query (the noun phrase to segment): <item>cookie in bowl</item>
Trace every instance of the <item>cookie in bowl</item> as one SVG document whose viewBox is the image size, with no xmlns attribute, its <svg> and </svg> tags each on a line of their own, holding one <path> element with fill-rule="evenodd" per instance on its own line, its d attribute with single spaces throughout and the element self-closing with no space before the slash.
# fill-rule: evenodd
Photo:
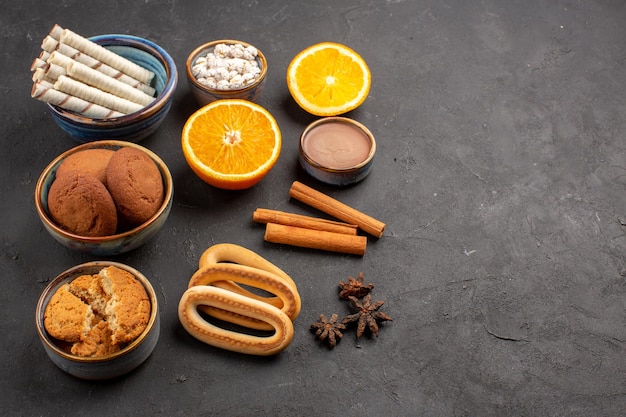
<svg viewBox="0 0 626 417">
<path fill-rule="evenodd" d="M 168 167 L 154 152 L 137 144 L 123 141 L 97 141 L 77 146 L 63 153 L 49 163 L 40 176 L 35 187 L 35 206 L 40 219 L 46 229 L 56 241 L 71 249 L 97 256 L 108 256 L 117 255 L 135 249 L 149 240 L 163 227 L 170 213 L 173 199 L 173 180 Z M 81 170 L 86 164 L 81 157 L 92 160 L 94 150 L 104 150 L 113 152 L 109 158 L 98 158 L 99 163 L 106 166 L 97 169 L 105 173 L 96 175 L 92 170 Z M 112 165 L 113 173 L 107 171 L 108 165 Z M 72 163 L 65 169 L 68 160 Z M 104 181 L 98 177 L 104 175 Z"/>
<path fill-rule="evenodd" d="M 82 379 L 98 380 L 118 377 L 132 371 L 149 357 L 159 339 L 160 327 L 156 294 L 148 279 L 136 269 L 122 263 L 97 261 L 78 265 L 65 271 L 52 280 L 40 297 L 36 311 L 36 327 L 43 346 L 50 359 L 62 370 Z"/>
</svg>

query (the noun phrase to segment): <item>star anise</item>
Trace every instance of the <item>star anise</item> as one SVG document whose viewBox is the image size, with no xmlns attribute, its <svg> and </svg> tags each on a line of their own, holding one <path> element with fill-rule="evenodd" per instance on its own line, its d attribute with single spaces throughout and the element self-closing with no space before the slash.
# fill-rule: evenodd
<svg viewBox="0 0 626 417">
<path fill-rule="evenodd" d="M 341 322 L 345 325 L 350 323 L 357 322 L 357 339 L 361 337 L 367 328 L 376 336 L 378 336 L 378 322 L 383 321 L 392 321 L 391 317 L 385 313 L 377 310 L 384 304 L 384 301 L 377 301 L 372 304 L 371 297 L 369 293 L 361 300 L 353 296 L 349 297 L 351 306 L 356 312 L 353 314 L 346 316 Z"/>
<path fill-rule="evenodd" d="M 346 329 L 346 326 L 342 323 L 338 321 L 338 314 L 332 314 L 329 321 L 324 314 L 320 314 L 319 320 L 310 326 L 311 331 L 315 331 L 315 336 L 321 341 L 326 341 L 331 349 L 335 347 L 338 341 L 342 339 L 343 335 L 342 331 Z"/>
<path fill-rule="evenodd" d="M 372 283 L 364 284 L 364 275 L 361 271 L 356 278 L 349 276 L 348 278 L 348 282 L 341 281 L 339 284 L 340 290 L 339 297 L 343 299 L 349 299 L 350 296 L 361 298 L 370 293 L 374 286 Z"/>
</svg>

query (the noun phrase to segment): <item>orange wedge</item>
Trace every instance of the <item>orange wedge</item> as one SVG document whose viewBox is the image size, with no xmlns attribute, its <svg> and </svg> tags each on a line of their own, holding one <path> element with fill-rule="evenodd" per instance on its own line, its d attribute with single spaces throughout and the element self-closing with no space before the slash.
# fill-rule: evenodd
<svg viewBox="0 0 626 417">
<path fill-rule="evenodd" d="M 237 190 L 249 188 L 259 182 L 275 165 L 281 150 L 281 134 L 276 120 L 266 109 L 249 101 L 237 99 L 215 101 L 201 108 L 191 115 L 184 125 L 182 133 L 182 148 L 185 159 L 190 167 L 202 180 L 211 185 L 222 189 Z"/>
<path fill-rule="evenodd" d="M 331 42 L 323 42 L 311 46 L 298 53 L 289 64 L 287 71 L 287 85 L 292 96 L 299 106 L 309 113 L 319 116 L 333 116 L 345 113 L 358 107 L 364 102 L 369 93 L 371 82 L 371 73 L 364 59 L 357 53 L 345 45 Z"/>
</svg>

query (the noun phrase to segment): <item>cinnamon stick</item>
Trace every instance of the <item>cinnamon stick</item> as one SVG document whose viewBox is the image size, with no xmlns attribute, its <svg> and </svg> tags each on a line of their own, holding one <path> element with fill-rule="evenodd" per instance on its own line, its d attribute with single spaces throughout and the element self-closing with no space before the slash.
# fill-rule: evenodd
<svg viewBox="0 0 626 417">
<path fill-rule="evenodd" d="M 291 197 L 347 223 L 356 225 L 365 232 L 379 238 L 383 235 L 386 224 L 329 196 L 303 184 L 297 181 L 294 181 L 289 191 Z"/>
<path fill-rule="evenodd" d="M 257 208 L 253 214 L 253 221 L 260 223 L 273 223 L 310 229 L 353 235 L 357 235 L 357 226 L 351 224 L 297 214 L 274 210 L 261 208 Z"/>
<path fill-rule="evenodd" d="M 268 242 L 322 250 L 357 255 L 364 255 L 367 243 L 367 239 L 365 236 L 351 235 L 284 225 L 272 223 L 266 223 L 265 240 Z"/>
</svg>

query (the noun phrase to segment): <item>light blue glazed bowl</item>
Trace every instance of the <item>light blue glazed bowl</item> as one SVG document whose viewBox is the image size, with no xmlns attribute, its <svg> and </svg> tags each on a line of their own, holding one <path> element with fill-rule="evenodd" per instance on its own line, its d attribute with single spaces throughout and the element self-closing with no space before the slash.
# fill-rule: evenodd
<svg viewBox="0 0 626 417">
<path fill-rule="evenodd" d="M 158 341 L 160 334 L 160 320 L 157 297 L 152 285 L 146 277 L 138 271 L 130 266 L 115 262 L 95 261 L 75 266 L 63 272 L 51 281 L 41 294 L 36 307 L 36 328 L 40 339 L 47 354 L 54 364 L 62 370 L 76 377 L 87 380 L 102 380 L 115 378 L 127 374 L 143 363 L 152 353 Z M 67 352 L 60 347 L 58 343 L 45 331 L 44 320 L 45 309 L 54 293 L 63 285 L 82 275 L 91 275 L 96 274 L 104 267 L 115 266 L 131 273 L 145 288 L 151 303 L 151 311 L 148 323 L 143 333 L 121 350 L 115 353 L 100 357 L 80 357 Z"/>
<path fill-rule="evenodd" d="M 242 41 L 226 39 L 227 40 L 216 40 L 201 45 L 191 52 L 186 61 L 186 70 L 189 89 L 199 105 L 203 106 L 217 100 L 224 99 L 242 99 L 254 102 L 258 98 L 262 91 L 266 82 L 266 77 L 268 69 L 267 64 L 267 60 L 260 50 L 258 50 L 257 62 L 261 69 L 261 73 L 257 80 L 244 88 L 233 90 L 223 90 L 211 88 L 200 83 L 192 73 L 192 69 L 198 57 L 206 55 L 214 49 L 217 44 L 240 44 L 247 48 L 250 44 Z"/>
<path fill-rule="evenodd" d="M 173 200 L 173 179 L 167 166 L 157 155 L 145 147 L 131 142 L 108 140 L 86 143 L 75 147 L 58 156 L 44 169 L 37 182 L 35 190 L 35 206 L 40 219 L 46 229 L 55 240 L 68 248 L 84 253 L 96 256 L 112 256 L 127 252 L 140 246 L 153 237 L 164 225 L 170 213 Z M 140 226 L 113 235 L 100 237 L 89 237 L 77 235 L 66 231 L 57 225 L 49 215 L 47 200 L 50 187 L 55 179 L 57 169 L 64 159 L 77 152 L 88 149 L 107 149 L 116 150 L 122 147 L 132 147 L 143 151 L 151 157 L 161 172 L 164 189 L 164 199 L 160 208 L 153 216 Z"/>
<path fill-rule="evenodd" d="M 301 135 L 299 147 L 299 162 L 304 171 L 312 177 L 324 183 L 336 186 L 345 186 L 354 184 L 359 182 L 369 175 L 372 169 L 376 150 L 376 142 L 374 136 L 367 127 L 360 123 L 349 118 L 338 116 L 326 117 L 317 120 L 308 125 Z M 337 123 L 347 125 L 362 133 L 366 137 L 369 144 L 369 150 L 366 156 L 363 160 L 348 167 L 339 168 L 323 164 L 307 153 L 304 143 L 309 133 L 317 127 L 326 123 Z"/>
<path fill-rule="evenodd" d="M 130 35 L 111 34 L 92 37 L 90 40 L 151 71 L 155 74 L 152 84 L 156 91 L 156 98 L 153 102 L 137 112 L 116 118 L 98 119 L 88 117 L 48 104 L 49 109 L 56 123 L 76 140 L 81 143 L 108 139 L 138 142 L 155 132 L 165 118 L 170 109 L 178 80 L 178 72 L 174 61 L 166 51 L 151 41 Z"/>
</svg>

